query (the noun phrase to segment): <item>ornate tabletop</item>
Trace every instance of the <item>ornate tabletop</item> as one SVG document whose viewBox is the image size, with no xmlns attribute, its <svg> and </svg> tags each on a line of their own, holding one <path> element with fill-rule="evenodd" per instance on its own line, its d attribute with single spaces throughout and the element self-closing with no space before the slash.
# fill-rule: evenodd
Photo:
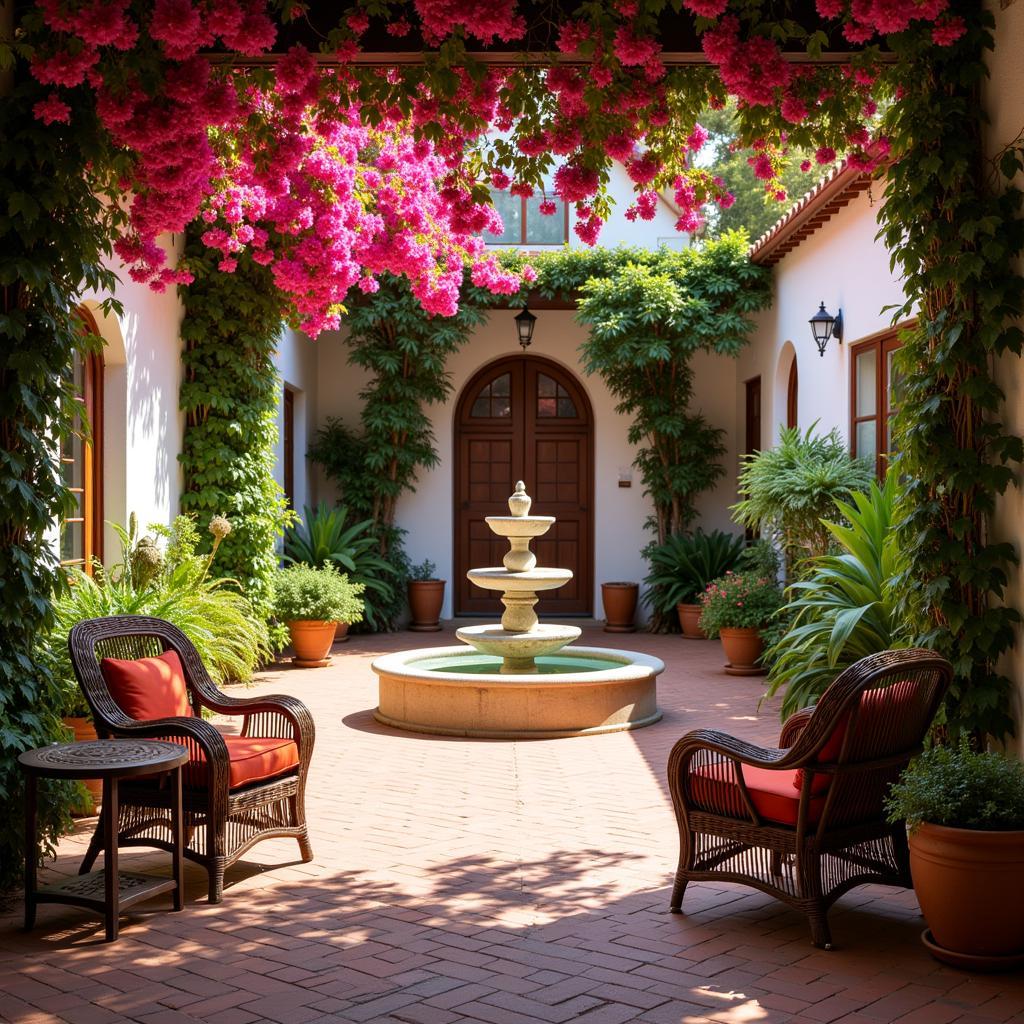
<svg viewBox="0 0 1024 1024">
<path fill-rule="evenodd" d="M 57 744 L 24 752 L 18 759 L 24 770 L 39 775 L 72 779 L 114 777 L 123 778 L 171 770 L 186 763 L 189 758 L 188 750 L 180 744 L 150 739 L 113 739 Z"/>
</svg>

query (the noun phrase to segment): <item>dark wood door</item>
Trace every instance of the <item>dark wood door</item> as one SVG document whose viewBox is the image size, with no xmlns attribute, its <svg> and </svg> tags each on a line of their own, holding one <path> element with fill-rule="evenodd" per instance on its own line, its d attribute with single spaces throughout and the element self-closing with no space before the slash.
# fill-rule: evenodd
<svg viewBox="0 0 1024 1024">
<path fill-rule="evenodd" d="M 491 534 L 484 517 L 508 514 L 507 501 L 518 479 L 524 480 L 536 514 L 556 516 L 557 522 L 549 532 L 531 544 L 540 565 L 571 569 L 575 576 L 565 587 L 542 596 L 537 611 L 544 615 L 592 615 L 593 572 L 592 461 L 592 413 L 586 395 L 574 377 L 559 365 L 538 357 L 520 356 L 490 364 L 471 379 L 460 397 L 456 414 L 455 535 L 456 614 L 489 616 L 501 614 L 499 598 L 471 584 L 465 576 L 469 568 L 500 566 L 508 541 Z"/>
</svg>

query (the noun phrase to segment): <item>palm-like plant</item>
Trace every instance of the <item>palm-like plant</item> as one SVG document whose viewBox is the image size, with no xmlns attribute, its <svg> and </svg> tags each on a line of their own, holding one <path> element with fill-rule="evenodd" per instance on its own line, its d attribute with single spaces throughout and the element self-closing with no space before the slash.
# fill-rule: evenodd
<svg viewBox="0 0 1024 1024">
<path fill-rule="evenodd" d="M 716 530 L 707 535 L 699 529 L 692 534 L 680 534 L 669 536 L 663 544 L 651 547 L 647 553 L 651 571 L 643 580 L 647 589 L 643 600 L 658 612 L 670 614 L 678 604 L 693 604 L 712 580 L 721 577 L 736 567 L 745 544 L 742 537 Z"/>
<path fill-rule="evenodd" d="M 352 523 L 346 506 L 331 508 L 322 500 L 314 510 L 304 505 L 302 520 L 285 531 L 283 560 L 288 564 L 303 563 L 317 568 L 333 562 L 355 582 L 366 587 L 364 617 L 373 630 L 386 627 L 374 607 L 372 595 L 377 595 L 384 604 L 391 602 L 394 594 L 395 567 L 381 555 L 372 518 Z"/>
<path fill-rule="evenodd" d="M 792 628 L 766 653 L 771 667 L 768 682 L 769 695 L 785 689 L 781 711 L 784 718 L 816 701 L 840 671 L 869 654 L 910 644 L 910 626 L 901 613 L 896 588 L 904 557 L 892 526 L 898 498 L 897 474 L 891 473 L 881 487 L 873 481 L 867 493 L 853 493 L 851 504 L 837 502 L 838 511 L 847 523 L 823 523 L 840 548 L 839 553 L 820 556 L 812 560 L 808 576 L 789 587 L 790 602 L 782 611 L 794 615 Z"/>
</svg>

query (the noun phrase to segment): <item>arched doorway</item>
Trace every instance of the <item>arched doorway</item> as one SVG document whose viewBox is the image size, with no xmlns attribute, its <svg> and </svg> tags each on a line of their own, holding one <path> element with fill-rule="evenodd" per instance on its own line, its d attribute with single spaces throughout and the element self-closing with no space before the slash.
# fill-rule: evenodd
<svg viewBox="0 0 1024 1024">
<path fill-rule="evenodd" d="M 524 355 L 497 360 L 477 372 L 462 390 L 455 413 L 455 613 L 465 615 L 496 615 L 502 610 L 496 596 L 472 585 L 465 577 L 469 568 L 500 565 L 508 542 L 491 534 L 485 516 L 507 514 L 507 499 L 518 479 L 524 479 L 538 514 L 557 516 L 557 522 L 547 534 L 532 543 L 539 564 L 573 570 L 574 578 L 567 586 L 543 595 L 537 610 L 544 615 L 590 615 L 593 611 L 593 417 L 590 402 L 576 377 L 556 363 L 539 357 Z"/>
</svg>

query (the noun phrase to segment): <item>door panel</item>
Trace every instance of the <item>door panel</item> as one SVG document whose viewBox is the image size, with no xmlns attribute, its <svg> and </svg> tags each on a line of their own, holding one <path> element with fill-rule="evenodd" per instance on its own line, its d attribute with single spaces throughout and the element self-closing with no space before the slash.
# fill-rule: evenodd
<svg viewBox="0 0 1024 1024">
<path fill-rule="evenodd" d="M 536 609 L 544 616 L 592 614 L 592 420 L 588 398 L 570 373 L 547 360 L 525 356 L 494 363 L 471 379 L 460 398 L 456 414 L 456 489 L 455 586 L 456 614 L 498 616 L 502 610 L 498 597 L 469 583 L 465 576 L 467 569 L 500 565 L 508 542 L 491 534 L 484 517 L 507 514 L 507 500 L 517 480 L 523 479 L 534 501 L 533 512 L 558 518 L 548 534 L 532 542 L 540 565 L 571 569 L 575 576 L 569 584 L 542 597 Z"/>
</svg>

